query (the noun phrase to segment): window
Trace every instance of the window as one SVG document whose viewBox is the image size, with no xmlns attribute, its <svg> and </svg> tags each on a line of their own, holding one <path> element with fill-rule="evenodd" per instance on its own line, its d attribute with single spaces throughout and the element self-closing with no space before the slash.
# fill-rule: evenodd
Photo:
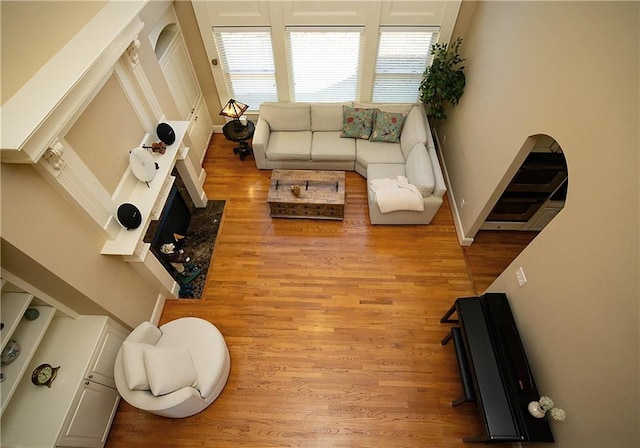
<svg viewBox="0 0 640 448">
<path fill-rule="evenodd" d="M 270 28 L 216 28 L 213 31 L 218 54 L 230 97 L 248 105 L 251 110 L 258 110 L 260 105 L 265 101 L 278 101 Z"/>
<path fill-rule="evenodd" d="M 418 101 L 420 85 L 424 71 L 431 61 L 431 56 L 430 52 L 432 44 L 436 43 L 438 38 L 438 28 L 427 27 L 411 28 L 398 28 L 384 27 L 380 29 L 379 42 L 374 77 L 372 100 L 376 102 L 414 102 Z"/>
<path fill-rule="evenodd" d="M 289 58 L 289 69 L 291 84 L 291 100 L 301 102 L 305 101 L 328 102 L 352 101 L 357 99 L 360 69 L 361 37 L 363 29 L 354 27 L 342 28 L 309 28 L 287 27 Z"/>
</svg>

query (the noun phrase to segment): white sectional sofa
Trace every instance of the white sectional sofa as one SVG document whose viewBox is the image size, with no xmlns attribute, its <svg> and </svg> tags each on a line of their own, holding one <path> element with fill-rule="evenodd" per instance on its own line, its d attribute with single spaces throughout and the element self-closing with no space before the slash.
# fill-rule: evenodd
<svg viewBox="0 0 640 448">
<path fill-rule="evenodd" d="M 441 205 L 446 188 L 423 107 L 417 104 L 312 103 L 277 103 L 262 103 L 253 139 L 253 149 L 256 165 L 260 169 L 299 169 L 356 171 L 368 180 L 368 195 L 371 224 L 429 224 Z M 361 138 L 345 138 L 340 136 L 343 130 L 343 106 L 407 114 L 397 143 L 365 140 Z M 395 210 L 382 213 L 372 186 L 374 179 L 395 179 L 402 175 L 421 193 L 424 205 L 422 210 Z"/>
</svg>

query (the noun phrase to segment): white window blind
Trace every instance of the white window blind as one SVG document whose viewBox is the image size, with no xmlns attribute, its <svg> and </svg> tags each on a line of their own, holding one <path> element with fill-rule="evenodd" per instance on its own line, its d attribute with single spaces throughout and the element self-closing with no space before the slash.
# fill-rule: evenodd
<svg viewBox="0 0 640 448">
<path fill-rule="evenodd" d="M 363 29 L 359 27 L 309 28 L 287 27 L 289 58 L 289 71 L 291 83 L 291 100 L 301 102 L 305 101 L 326 102 L 353 101 L 357 99 L 360 72 L 361 38 Z"/>
<path fill-rule="evenodd" d="M 213 29 L 214 38 L 230 97 L 248 105 L 250 110 L 258 110 L 262 103 L 268 101 L 278 101 L 270 28 L 217 28 Z"/>
<path fill-rule="evenodd" d="M 434 27 L 404 28 L 396 28 L 384 27 L 380 29 L 378 50 L 376 61 L 372 99 L 375 102 L 416 102 L 419 97 L 419 88 L 425 68 L 432 62 L 430 52 L 432 44 L 437 42 L 439 29 Z"/>
</svg>

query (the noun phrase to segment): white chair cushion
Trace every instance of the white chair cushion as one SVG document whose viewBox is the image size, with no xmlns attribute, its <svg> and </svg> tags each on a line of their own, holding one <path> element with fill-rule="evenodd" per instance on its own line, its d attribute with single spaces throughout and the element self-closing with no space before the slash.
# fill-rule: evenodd
<svg viewBox="0 0 640 448">
<path fill-rule="evenodd" d="M 311 125 L 310 105 L 307 103 L 263 103 L 260 108 L 260 117 L 266 120 L 269 124 L 271 131 L 311 131 Z"/>
<path fill-rule="evenodd" d="M 421 112 L 418 107 L 414 107 L 406 118 L 404 124 L 400 138 L 401 149 L 406 160 L 414 147 L 418 143 L 422 143 L 426 145 L 427 139 L 426 129 Z"/>
<path fill-rule="evenodd" d="M 435 187 L 435 180 L 433 170 L 426 147 L 421 143 L 417 143 L 408 156 L 405 169 L 409 183 L 415 186 L 424 197 L 429 197 L 432 193 Z"/>
<path fill-rule="evenodd" d="M 125 341 L 122 346 L 122 357 L 125 380 L 129 389 L 134 390 L 150 390 L 144 362 L 144 348 L 153 348 L 153 345 L 142 343 Z"/>
<path fill-rule="evenodd" d="M 311 131 L 338 131 L 342 130 L 343 122 L 343 105 L 351 106 L 351 103 L 311 103 Z"/>
<path fill-rule="evenodd" d="M 187 348 L 179 347 L 152 347 L 144 349 L 144 362 L 147 376 L 152 394 L 156 396 L 164 395 L 186 387 L 195 387 L 197 384 L 197 373 L 190 353 Z"/>
</svg>

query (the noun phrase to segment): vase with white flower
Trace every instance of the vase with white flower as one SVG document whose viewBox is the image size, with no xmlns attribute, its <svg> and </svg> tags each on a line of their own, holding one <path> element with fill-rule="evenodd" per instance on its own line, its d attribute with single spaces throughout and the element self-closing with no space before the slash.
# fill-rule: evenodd
<svg viewBox="0 0 640 448">
<path fill-rule="evenodd" d="M 539 400 L 530 402 L 528 406 L 528 410 L 530 414 L 534 417 L 539 418 L 544 418 L 548 412 L 554 420 L 559 421 L 563 421 L 566 419 L 566 415 L 565 411 L 555 406 L 555 405 L 552 399 L 546 396 L 541 396 Z"/>
</svg>

